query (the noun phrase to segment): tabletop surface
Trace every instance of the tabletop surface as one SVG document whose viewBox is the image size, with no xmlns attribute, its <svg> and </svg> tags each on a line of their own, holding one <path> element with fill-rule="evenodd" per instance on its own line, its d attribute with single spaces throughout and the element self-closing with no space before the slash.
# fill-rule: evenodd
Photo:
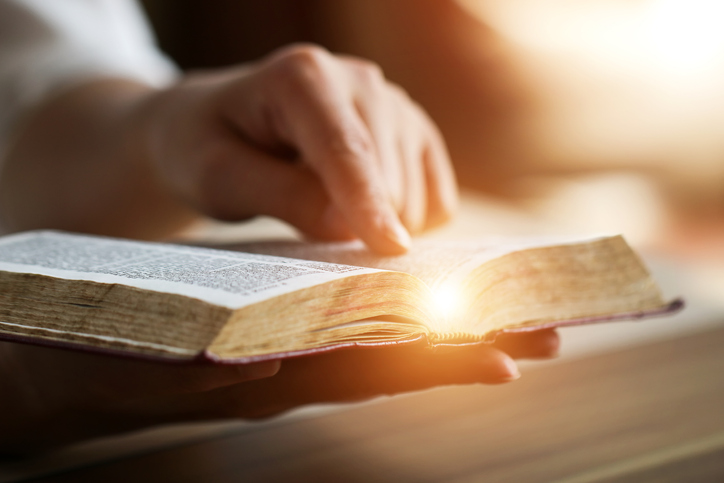
<svg viewBox="0 0 724 483">
<path fill-rule="evenodd" d="M 500 386 L 470 386 L 445 388 L 354 406 L 346 410 L 270 425 L 262 424 L 243 431 L 79 468 L 42 479 L 49 482 L 182 481 L 390 481 L 603 482 L 724 481 L 724 328 L 717 328 L 681 337 L 559 363 L 540 363 L 526 368 L 523 378 L 512 384 Z"/>
</svg>

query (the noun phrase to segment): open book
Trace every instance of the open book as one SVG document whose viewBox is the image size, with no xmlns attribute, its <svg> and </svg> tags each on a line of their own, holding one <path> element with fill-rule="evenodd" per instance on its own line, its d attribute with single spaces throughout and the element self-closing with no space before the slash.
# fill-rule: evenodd
<svg viewBox="0 0 724 483">
<path fill-rule="evenodd" d="M 662 314 L 676 310 L 681 302 L 667 303 L 637 255 L 620 236 L 573 242 L 526 240 L 487 242 L 419 242 L 406 256 L 376 257 L 358 243 L 312 244 L 289 242 L 255 243 L 237 247 L 245 252 L 122 240 L 43 231 L 0 237 L 0 338 L 151 357 L 189 360 L 198 358 L 227 362 L 245 362 L 350 346 L 391 344 L 425 340 L 431 345 L 471 343 L 493 338 L 496 333 Z"/>
</svg>

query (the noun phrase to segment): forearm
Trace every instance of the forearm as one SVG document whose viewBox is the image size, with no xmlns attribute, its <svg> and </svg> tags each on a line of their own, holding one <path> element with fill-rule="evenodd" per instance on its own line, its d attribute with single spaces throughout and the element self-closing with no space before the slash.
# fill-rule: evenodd
<svg viewBox="0 0 724 483">
<path fill-rule="evenodd" d="M 7 228 L 13 231 L 38 228 L 52 228 L 138 238 L 159 238 L 171 235 L 193 220 L 193 213 L 164 189 L 147 159 L 145 143 L 148 104 L 155 91 L 146 86 L 125 80 L 103 79 L 81 85 L 49 100 L 32 112 L 13 143 L 5 163 L 0 181 L 0 216 Z"/>
</svg>

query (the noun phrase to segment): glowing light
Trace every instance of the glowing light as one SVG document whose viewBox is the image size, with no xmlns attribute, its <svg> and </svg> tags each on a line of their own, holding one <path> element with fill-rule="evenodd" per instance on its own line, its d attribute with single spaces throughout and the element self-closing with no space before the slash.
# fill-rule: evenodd
<svg viewBox="0 0 724 483">
<path fill-rule="evenodd" d="M 724 47 L 724 28 L 720 27 L 724 14 L 724 3 L 720 0 L 649 0 L 634 2 L 603 1 L 597 2 L 581 2 L 577 0 L 549 0 L 545 2 L 537 0 L 457 0 L 460 5 L 487 25 L 491 25 L 510 39 L 535 51 L 552 53 L 556 55 L 577 55 L 580 61 L 607 70 L 612 69 L 630 71 L 647 70 L 652 74 L 696 74 L 709 73 L 713 63 L 718 67 Z"/>
<path fill-rule="evenodd" d="M 461 297 L 457 286 L 449 284 L 438 288 L 438 289 L 433 292 L 433 303 L 440 316 L 447 319 L 455 316 L 460 312 L 462 304 Z"/>
<path fill-rule="evenodd" d="M 547 154 L 540 159 L 558 163 L 560 168 L 607 167 L 651 166 L 657 172 L 677 174 L 671 181 L 683 186 L 697 186 L 697 192 L 719 193 L 724 179 L 724 137 L 720 134 L 724 119 L 724 0 L 596 0 L 457 0 L 458 4 L 484 25 L 495 30 L 508 44 L 521 76 L 527 78 L 538 111 L 530 115 L 531 139 Z"/>
<path fill-rule="evenodd" d="M 707 68 L 721 56 L 724 43 L 724 30 L 721 25 L 724 14 L 724 3 L 719 0 L 660 0 L 650 5 L 645 20 L 645 27 L 642 31 L 652 54 L 656 56 L 661 63 L 690 72 L 706 72 Z"/>
</svg>

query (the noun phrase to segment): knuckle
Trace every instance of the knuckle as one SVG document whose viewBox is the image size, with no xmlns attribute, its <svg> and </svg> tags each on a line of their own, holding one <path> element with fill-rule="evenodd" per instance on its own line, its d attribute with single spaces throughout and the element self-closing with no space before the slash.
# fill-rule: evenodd
<svg viewBox="0 0 724 483">
<path fill-rule="evenodd" d="M 390 89 L 393 93 L 395 95 L 399 98 L 408 101 L 412 102 L 407 91 L 402 87 L 398 84 L 394 83 L 389 83 L 389 87 Z"/>
<path fill-rule="evenodd" d="M 286 102 L 291 102 L 299 97 L 303 98 L 320 89 L 326 89 L 334 83 L 334 74 L 331 59 L 332 55 L 321 47 L 306 44 L 287 47 L 272 57 L 267 65 L 266 80 L 262 89 L 276 96 L 280 96 Z"/>
<path fill-rule="evenodd" d="M 354 176 L 348 178 L 345 183 L 345 190 L 350 200 L 355 203 L 360 204 L 356 207 L 360 209 L 369 202 L 370 195 L 370 191 L 376 192 L 374 191 L 370 181 L 360 176 Z"/>
<path fill-rule="evenodd" d="M 395 84 L 390 85 L 390 89 L 398 104 L 400 106 L 406 111 L 410 119 L 414 120 L 415 124 L 424 128 L 431 127 L 433 131 L 437 129 L 433 120 L 423 106 L 410 96 L 408 92 L 403 88 Z"/>
<path fill-rule="evenodd" d="M 280 59 L 291 59 L 292 61 L 305 62 L 317 62 L 321 60 L 324 60 L 332 55 L 323 47 L 315 44 L 307 43 L 297 43 L 284 48 L 278 51 L 276 57 Z"/>
<path fill-rule="evenodd" d="M 290 79 L 299 78 L 316 78 L 325 74 L 331 54 L 323 48 L 312 44 L 300 44 L 286 48 L 273 58 L 275 67 L 280 70 L 283 75 Z"/>
<path fill-rule="evenodd" d="M 414 99 L 410 97 L 409 93 L 402 87 L 397 84 L 388 82 L 388 88 L 392 96 L 392 99 L 400 106 L 404 107 L 408 109 L 414 114 L 418 111 L 423 109 Z"/>
<path fill-rule="evenodd" d="M 417 121 L 421 126 L 428 127 L 435 129 L 435 125 L 431 118 L 427 112 L 420 104 L 410 97 L 405 93 L 402 101 L 406 104 L 408 109 L 411 114 Z"/>
<path fill-rule="evenodd" d="M 379 86 L 385 84 L 386 84 L 385 78 L 382 70 L 380 66 L 373 62 L 365 60 L 356 60 L 354 63 L 356 74 L 361 81 L 369 85 Z"/>
<path fill-rule="evenodd" d="M 364 131 L 360 131 L 350 132 L 348 131 L 328 140 L 326 147 L 327 154 L 331 162 L 357 165 L 372 164 L 375 157 L 376 149 L 370 134 Z"/>
</svg>

